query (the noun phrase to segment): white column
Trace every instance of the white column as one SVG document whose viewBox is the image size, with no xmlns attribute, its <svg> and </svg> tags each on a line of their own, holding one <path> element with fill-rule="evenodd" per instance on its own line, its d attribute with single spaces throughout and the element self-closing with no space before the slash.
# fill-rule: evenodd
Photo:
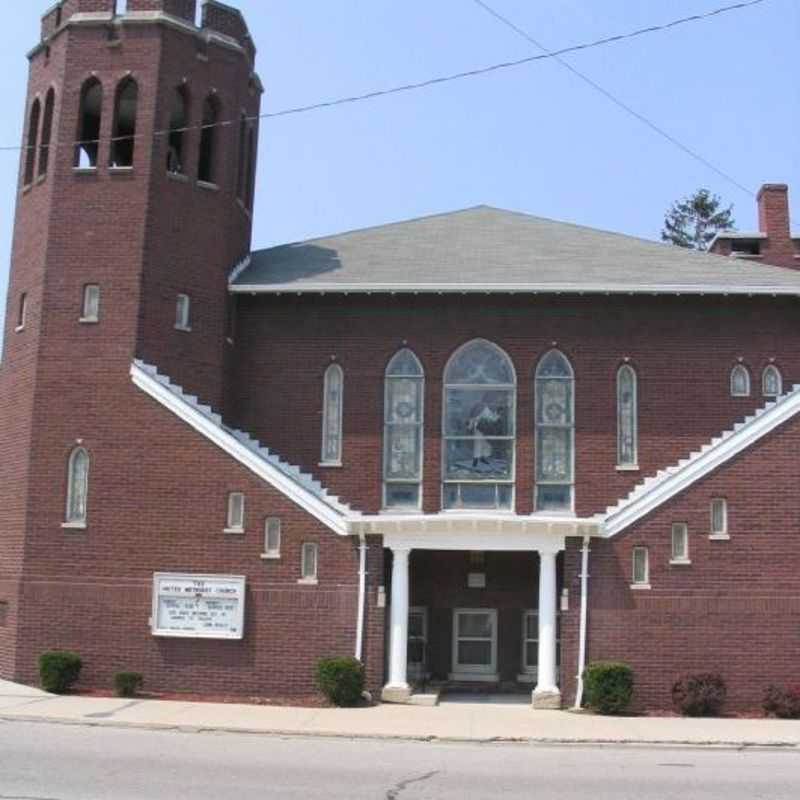
<svg viewBox="0 0 800 800">
<path fill-rule="evenodd" d="M 560 693 L 557 685 L 556 666 L 556 635 L 557 613 L 556 567 L 556 552 L 540 551 L 539 595 L 538 616 L 538 633 L 539 637 L 538 648 L 538 681 L 533 696 L 534 707 L 549 708 L 560 707 Z"/>
<path fill-rule="evenodd" d="M 383 696 L 385 700 L 402 701 L 408 697 L 409 691 L 407 680 L 407 647 L 409 604 L 409 549 L 393 549 L 393 555 L 390 624 L 389 683 L 384 687 Z"/>
</svg>

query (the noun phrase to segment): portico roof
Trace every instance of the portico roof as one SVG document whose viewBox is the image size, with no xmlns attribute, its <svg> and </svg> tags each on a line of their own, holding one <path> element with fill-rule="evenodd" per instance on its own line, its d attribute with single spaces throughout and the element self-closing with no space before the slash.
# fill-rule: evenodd
<svg viewBox="0 0 800 800">
<path fill-rule="evenodd" d="M 230 292 L 263 294 L 376 293 L 510 293 L 780 295 L 800 296 L 800 272 L 731 257 L 699 252 L 624 235 L 481 205 L 474 208 L 269 248 L 251 253 L 230 275 Z"/>
</svg>

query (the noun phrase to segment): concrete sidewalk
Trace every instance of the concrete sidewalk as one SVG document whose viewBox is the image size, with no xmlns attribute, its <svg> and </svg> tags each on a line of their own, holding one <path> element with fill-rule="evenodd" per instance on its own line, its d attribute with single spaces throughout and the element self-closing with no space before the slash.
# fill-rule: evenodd
<svg viewBox="0 0 800 800">
<path fill-rule="evenodd" d="M 525 704 L 489 704 L 485 702 L 446 702 L 436 707 L 421 707 L 382 705 L 363 709 L 294 708 L 236 704 L 224 704 L 46 695 L 42 691 L 0 681 L 0 719 L 6 721 L 31 721 L 199 732 L 241 732 L 279 735 L 450 741 L 615 744 L 640 744 L 783 747 L 800 749 L 800 721 L 753 719 L 614 718 L 554 711 L 534 711 Z"/>
</svg>

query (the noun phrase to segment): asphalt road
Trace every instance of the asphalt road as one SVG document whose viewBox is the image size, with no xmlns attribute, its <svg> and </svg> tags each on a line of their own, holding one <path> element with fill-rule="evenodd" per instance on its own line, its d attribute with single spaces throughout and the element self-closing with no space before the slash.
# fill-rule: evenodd
<svg viewBox="0 0 800 800">
<path fill-rule="evenodd" d="M 263 800 L 267 798 L 333 798 L 393 800 L 488 798 L 556 798 L 560 800 L 650 800 L 720 798 L 726 800 L 796 800 L 800 794 L 800 753 L 794 751 L 561 746 L 452 744 L 326 739 L 289 739 L 251 735 L 182 733 L 25 723 L 0 723 L 0 800 Z"/>
</svg>

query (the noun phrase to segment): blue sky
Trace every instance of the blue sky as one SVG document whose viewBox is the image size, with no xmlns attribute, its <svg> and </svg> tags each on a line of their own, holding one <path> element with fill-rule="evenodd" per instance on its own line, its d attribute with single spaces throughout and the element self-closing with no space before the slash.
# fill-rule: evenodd
<svg viewBox="0 0 800 800">
<path fill-rule="evenodd" d="M 734 204 L 739 229 L 755 227 L 755 201 L 644 127 L 554 62 L 538 62 L 500 73 L 361 104 L 268 121 L 261 128 L 254 243 L 258 247 L 485 203 L 657 240 L 665 209 L 676 199 L 704 185 Z M 754 8 L 567 57 L 569 62 L 749 188 L 769 181 L 790 183 L 795 229 L 800 229 L 800 3 L 795 0 L 770 0 Z M 228 0 L 243 10 L 259 49 L 258 70 L 267 89 L 262 110 L 272 111 L 529 56 L 535 49 L 469 0 Z M 561 0 L 547 3 L 524 0 L 489 0 L 491 5 L 554 49 L 717 8 L 731 0 Z M 26 51 L 37 42 L 39 15 L 50 2 L 26 0 L 5 17 L 0 36 L 0 82 L 8 111 L 0 116 L 0 145 L 20 144 L 27 72 Z M 9 260 L 19 154 L 0 152 L 0 175 L 8 190 L 0 196 L 0 252 Z"/>
</svg>

